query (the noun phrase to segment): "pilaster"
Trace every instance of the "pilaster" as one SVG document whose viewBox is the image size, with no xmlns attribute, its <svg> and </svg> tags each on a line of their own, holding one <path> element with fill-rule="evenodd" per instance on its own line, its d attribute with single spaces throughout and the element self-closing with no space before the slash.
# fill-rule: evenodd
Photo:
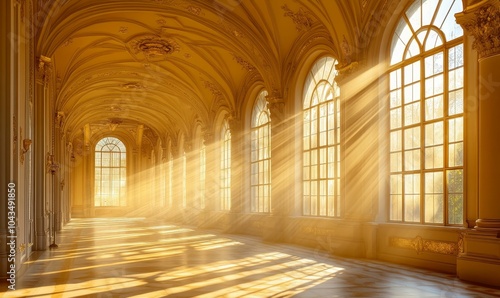
<svg viewBox="0 0 500 298">
<path fill-rule="evenodd" d="M 199 217 L 198 226 L 202 228 L 207 228 L 212 226 L 211 215 L 215 210 L 217 194 L 217 186 L 219 185 L 216 179 L 217 175 L 214 173 L 218 173 L 217 164 L 217 159 L 218 161 L 216 146 L 214 143 L 214 133 L 207 128 L 204 128 L 202 132 L 203 134 L 203 142 L 205 146 L 205 159 L 206 157 L 205 166 L 206 166 L 205 170 L 206 174 L 205 181 L 205 208 L 200 212 Z"/>
<path fill-rule="evenodd" d="M 289 171 L 293 168 L 293 159 L 289 158 L 292 153 L 290 152 L 294 139 L 293 125 L 291 125 L 291 120 L 286 118 L 286 107 L 285 100 L 281 94 L 275 92 L 270 94 L 266 97 L 267 105 L 270 112 L 271 123 L 271 180 L 272 184 L 271 195 L 271 215 L 266 219 L 263 238 L 267 241 L 283 241 L 284 230 L 285 226 L 285 217 L 291 214 L 290 206 L 287 202 L 291 196 L 289 186 L 293 184 L 293 176 Z"/>
</svg>

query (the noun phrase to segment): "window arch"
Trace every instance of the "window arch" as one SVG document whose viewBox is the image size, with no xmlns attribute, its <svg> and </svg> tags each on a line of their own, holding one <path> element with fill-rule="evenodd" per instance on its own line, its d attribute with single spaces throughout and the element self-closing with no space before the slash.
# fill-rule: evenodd
<svg viewBox="0 0 500 298">
<path fill-rule="evenodd" d="M 270 212 L 271 200 L 271 149 L 270 113 L 267 104 L 266 97 L 268 93 L 263 90 L 258 96 L 254 104 L 251 121 L 251 212 Z"/>
<path fill-rule="evenodd" d="M 231 206 L 231 134 L 228 121 L 226 118 L 223 123 L 221 131 L 222 148 L 221 149 L 221 185 L 220 189 L 221 193 L 220 206 L 220 210 L 230 210 Z"/>
<path fill-rule="evenodd" d="M 341 115 L 340 104 L 340 91 L 334 80 L 336 60 L 330 57 L 325 57 L 318 60 L 311 69 L 305 83 L 303 105 L 303 215 L 312 216 L 323 216 L 336 217 L 340 215 L 340 149 L 340 119 Z"/>
<path fill-rule="evenodd" d="M 463 91 L 463 83 L 464 63 L 462 29 L 455 21 L 454 15 L 462 10 L 461 0 L 447 1 L 429 1 L 417 0 L 406 10 L 398 24 L 392 40 L 389 80 L 390 133 L 390 177 L 389 220 L 393 221 L 418 223 L 459 225 L 463 224 L 463 114 L 464 110 Z"/>
<path fill-rule="evenodd" d="M 126 206 L 126 148 L 122 141 L 114 137 L 105 137 L 98 142 L 95 147 L 95 187 L 94 206 Z"/>
</svg>

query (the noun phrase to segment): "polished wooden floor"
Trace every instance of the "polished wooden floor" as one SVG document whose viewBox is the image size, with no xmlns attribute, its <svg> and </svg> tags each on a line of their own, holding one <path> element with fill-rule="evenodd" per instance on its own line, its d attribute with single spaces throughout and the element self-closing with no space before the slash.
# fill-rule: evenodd
<svg viewBox="0 0 500 298">
<path fill-rule="evenodd" d="M 36 259 L 29 262 L 27 271 L 17 282 L 16 291 L 4 293 L 4 297 L 322 297 L 489 297 L 500 296 L 500 289 L 493 289 L 465 283 L 453 276 L 374 261 L 333 257 L 312 249 L 283 244 L 264 243 L 260 239 L 248 236 L 221 234 L 214 231 L 198 230 L 170 224 L 139 219 L 108 218 L 104 219 L 73 219 L 58 236 L 59 249 L 39 253 Z"/>
</svg>

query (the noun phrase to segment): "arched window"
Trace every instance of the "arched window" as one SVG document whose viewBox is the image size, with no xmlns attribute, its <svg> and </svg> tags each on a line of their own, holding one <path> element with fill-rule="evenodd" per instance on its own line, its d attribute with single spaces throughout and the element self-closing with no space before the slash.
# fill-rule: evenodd
<svg viewBox="0 0 500 298">
<path fill-rule="evenodd" d="M 95 206 L 126 206 L 126 148 L 122 141 L 113 137 L 107 137 L 102 139 L 96 144 L 95 151 Z"/>
<path fill-rule="evenodd" d="M 463 114 L 464 110 L 463 91 L 464 58 L 462 28 L 456 24 L 454 14 L 462 11 L 462 0 L 438 0 L 432 1 L 416 0 L 405 12 L 398 24 L 392 40 L 391 57 L 391 67 L 389 75 L 390 107 L 390 176 L 389 221 L 454 225 L 463 223 Z"/>
<path fill-rule="evenodd" d="M 318 60 L 313 66 L 306 80 L 304 91 L 303 106 L 303 215 L 312 216 L 325 216 L 334 217 L 340 215 L 340 119 L 341 114 L 339 97 L 340 91 L 334 80 L 335 76 L 335 67 L 336 61 L 330 57 L 325 57 Z"/>
<path fill-rule="evenodd" d="M 263 91 L 258 95 L 253 108 L 251 122 L 251 212 L 270 212 L 271 180 L 271 147 L 270 124 L 270 113 L 267 107 L 267 102 L 266 100 L 267 92 Z"/>
<path fill-rule="evenodd" d="M 219 205 L 220 210 L 230 210 L 231 206 L 231 134 L 228 122 L 227 120 L 224 120 L 223 125 L 221 131 L 221 139 L 222 143 L 221 154 L 221 185 L 220 189 L 221 193 L 220 206 Z"/>
</svg>

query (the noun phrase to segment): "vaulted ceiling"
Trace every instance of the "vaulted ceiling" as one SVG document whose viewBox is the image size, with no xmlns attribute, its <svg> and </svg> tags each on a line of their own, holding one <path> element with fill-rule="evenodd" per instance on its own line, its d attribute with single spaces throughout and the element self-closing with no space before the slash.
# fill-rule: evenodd
<svg viewBox="0 0 500 298">
<path fill-rule="evenodd" d="M 55 0 L 38 38 L 37 53 L 51 58 L 56 85 L 56 110 L 64 112 L 66 129 L 75 133 L 88 124 L 94 129 L 120 129 L 143 125 L 161 137 L 167 134 L 189 133 L 196 120 L 209 128 L 216 112 L 225 107 L 230 113 L 237 113 L 249 82 L 259 82 L 274 95 L 282 95 L 287 71 L 295 56 L 317 36 L 323 36 L 338 60 L 352 59 L 342 46 L 356 47 L 359 43 L 364 42 L 375 14 L 387 5 L 387 0 L 376 1 L 358 0 L 103 0 Z"/>
</svg>

